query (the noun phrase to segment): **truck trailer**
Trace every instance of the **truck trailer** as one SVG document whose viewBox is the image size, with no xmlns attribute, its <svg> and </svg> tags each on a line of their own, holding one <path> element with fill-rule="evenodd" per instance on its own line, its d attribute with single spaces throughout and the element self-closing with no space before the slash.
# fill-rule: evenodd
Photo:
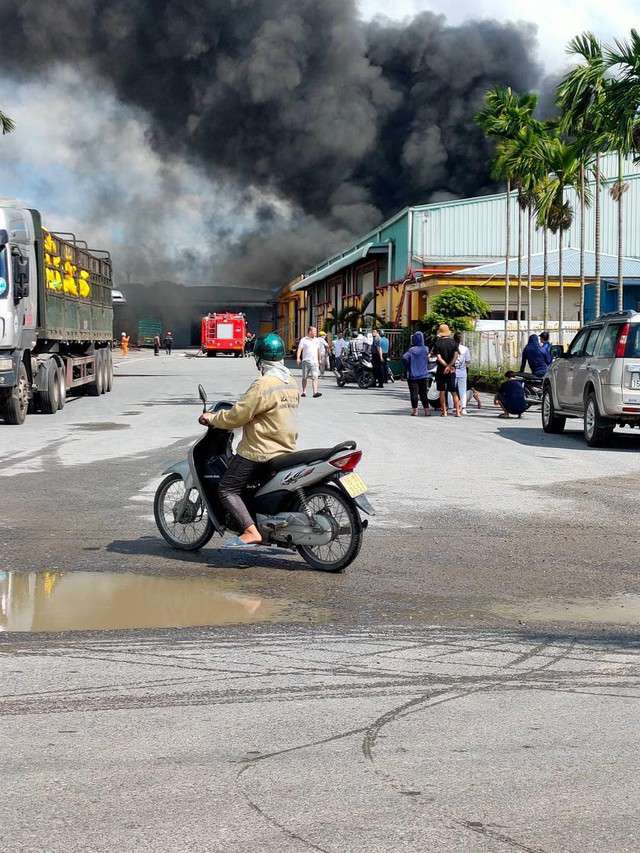
<svg viewBox="0 0 640 853">
<path fill-rule="evenodd" d="M 29 410 L 52 414 L 64 406 L 68 389 L 82 389 L 94 397 L 111 390 L 113 379 L 111 344 L 113 337 L 112 267 L 109 252 L 90 249 L 72 234 L 50 232 L 43 228 L 39 211 L 14 207 L 0 207 L 0 417 L 8 424 L 23 424 Z"/>
<path fill-rule="evenodd" d="M 240 313 L 227 313 L 209 314 L 202 318 L 201 341 L 202 352 L 206 352 L 208 357 L 214 357 L 220 353 L 227 354 L 232 354 L 236 357 L 243 357 L 246 337 L 246 319 L 244 314 Z"/>
</svg>

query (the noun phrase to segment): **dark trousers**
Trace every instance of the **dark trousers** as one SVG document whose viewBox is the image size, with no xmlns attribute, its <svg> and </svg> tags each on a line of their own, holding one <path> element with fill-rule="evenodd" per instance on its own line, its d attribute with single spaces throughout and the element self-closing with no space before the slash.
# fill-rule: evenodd
<svg viewBox="0 0 640 853">
<path fill-rule="evenodd" d="M 427 378 L 413 380 L 409 378 L 408 383 L 412 408 L 417 410 L 418 406 L 419 399 L 424 409 L 428 409 L 429 405 L 427 394 Z"/>
<path fill-rule="evenodd" d="M 234 455 L 227 470 L 220 481 L 219 488 L 219 494 L 221 501 L 225 507 L 237 520 L 242 531 L 255 524 L 255 522 L 240 496 L 245 487 L 256 478 L 265 463 L 252 461 L 238 455 Z"/>
<path fill-rule="evenodd" d="M 374 385 L 381 386 L 385 384 L 387 378 L 383 360 L 377 357 L 372 357 L 372 365 L 374 380 Z"/>
</svg>

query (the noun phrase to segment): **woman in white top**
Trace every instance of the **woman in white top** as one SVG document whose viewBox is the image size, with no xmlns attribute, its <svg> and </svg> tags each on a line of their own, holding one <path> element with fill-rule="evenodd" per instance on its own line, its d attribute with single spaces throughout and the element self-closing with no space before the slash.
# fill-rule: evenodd
<svg viewBox="0 0 640 853">
<path fill-rule="evenodd" d="M 460 402 L 461 410 L 463 414 L 467 414 L 467 377 L 468 365 L 471 361 L 469 348 L 461 343 L 462 338 L 461 333 L 455 333 L 453 337 L 458 346 L 458 351 L 459 355 L 454 364 L 455 368 L 456 380 Z M 452 396 L 448 394 L 448 406 L 451 411 L 453 407 Z"/>
</svg>

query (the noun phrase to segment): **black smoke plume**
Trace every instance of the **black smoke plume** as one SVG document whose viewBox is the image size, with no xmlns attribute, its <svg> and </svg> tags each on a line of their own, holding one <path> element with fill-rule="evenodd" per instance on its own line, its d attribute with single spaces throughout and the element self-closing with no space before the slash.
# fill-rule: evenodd
<svg viewBox="0 0 640 853">
<path fill-rule="evenodd" d="M 0 70 L 42 75 L 53 63 L 71 63 L 112 86 L 123 103 L 143 109 L 151 122 L 153 146 L 158 150 L 201 162 L 214 178 L 273 197 L 288 208 L 288 215 L 274 214 L 267 203 L 258 217 L 258 234 L 229 249 L 227 262 L 212 278 L 226 284 L 256 283 L 268 289 L 277 286 L 406 204 L 486 192 L 494 188 L 487 172 L 490 147 L 472 121 L 486 90 L 499 83 L 523 92 L 536 87 L 540 70 L 533 57 L 535 35 L 532 26 L 483 21 L 450 28 L 442 17 L 426 12 L 403 24 L 381 21 L 362 23 L 352 0 L 23 0 L 4 0 L 0 6 Z M 213 226 L 224 236 L 224 222 Z"/>
</svg>

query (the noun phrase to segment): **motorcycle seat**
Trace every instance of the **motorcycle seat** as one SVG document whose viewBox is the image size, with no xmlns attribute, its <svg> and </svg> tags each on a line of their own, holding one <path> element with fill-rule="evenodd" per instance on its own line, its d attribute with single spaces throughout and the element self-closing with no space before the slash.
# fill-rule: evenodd
<svg viewBox="0 0 640 853">
<path fill-rule="evenodd" d="M 291 467 L 319 462 L 327 460 L 337 452 L 354 450 L 357 446 L 356 441 L 345 441 L 331 448 L 320 448 L 298 451 L 277 457 L 267 463 L 267 471 L 271 475 Z"/>
</svg>

